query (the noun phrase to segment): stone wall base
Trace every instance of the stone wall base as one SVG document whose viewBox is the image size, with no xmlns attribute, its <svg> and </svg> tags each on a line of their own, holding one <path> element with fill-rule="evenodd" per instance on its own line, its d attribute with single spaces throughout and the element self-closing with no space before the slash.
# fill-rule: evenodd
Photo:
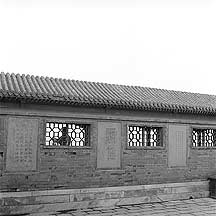
<svg viewBox="0 0 216 216">
<path fill-rule="evenodd" d="M 115 187 L 97 188 L 74 189 L 56 190 L 35 191 L 21 192 L 6 192 L 0 193 L 0 215 L 9 215 L 16 214 L 35 213 L 53 211 L 67 210 L 96 207 L 115 206 L 142 203 L 161 202 L 175 200 L 209 197 L 209 181 L 196 181 L 194 182 L 174 183 L 160 184 L 148 185 L 126 186 Z"/>
</svg>

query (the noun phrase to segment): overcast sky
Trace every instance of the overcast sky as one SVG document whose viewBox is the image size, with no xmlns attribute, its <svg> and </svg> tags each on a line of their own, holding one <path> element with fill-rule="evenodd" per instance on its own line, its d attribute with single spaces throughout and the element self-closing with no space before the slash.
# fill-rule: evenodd
<svg viewBox="0 0 216 216">
<path fill-rule="evenodd" d="M 0 71 L 5 72 L 58 77 L 72 79 L 142 86 L 212 94 L 216 94 L 216 0 L 105 0 L 0 0 Z"/>
</svg>

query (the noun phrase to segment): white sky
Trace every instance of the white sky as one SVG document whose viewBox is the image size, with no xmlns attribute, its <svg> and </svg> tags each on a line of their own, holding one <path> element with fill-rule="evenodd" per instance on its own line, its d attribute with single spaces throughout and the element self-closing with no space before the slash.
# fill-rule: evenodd
<svg viewBox="0 0 216 216">
<path fill-rule="evenodd" d="M 36 75 L 59 77 L 73 79 L 132 85 L 137 85 L 203 93 L 216 94 L 216 0 L 95 0 L 0 0 L 0 70 L 4 72 L 25 73 Z"/>
</svg>

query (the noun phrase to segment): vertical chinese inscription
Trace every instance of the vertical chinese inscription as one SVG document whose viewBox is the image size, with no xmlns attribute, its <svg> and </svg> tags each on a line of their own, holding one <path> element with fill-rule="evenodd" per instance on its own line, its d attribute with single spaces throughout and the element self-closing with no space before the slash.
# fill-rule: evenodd
<svg viewBox="0 0 216 216">
<path fill-rule="evenodd" d="M 168 162 L 170 167 L 182 166 L 186 166 L 187 150 L 187 143 L 186 136 L 187 126 L 181 125 L 170 125 L 169 128 L 169 148 Z"/>
<path fill-rule="evenodd" d="M 119 123 L 103 122 L 99 122 L 98 125 L 98 137 L 97 158 L 97 168 L 120 168 L 121 148 L 121 124 Z"/>
<path fill-rule="evenodd" d="M 18 118 L 9 118 L 8 127 L 7 145 L 6 168 L 7 171 L 31 171 L 36 170 L 37 149 L 38 127 L 38 120 L 36 119 Z"/>
<path fill-rule="evenodd" d="M 107 154 L 106 158 L 108 159 L 106 160 L 115 160 L 116 156 L 115 146 L 116 144 L 116 138 L 117 134 L 116 132 L 116 128 L 106 128 L 105 139 L 105 146 L 106 150 L 105 151 Z"/>
</svg>

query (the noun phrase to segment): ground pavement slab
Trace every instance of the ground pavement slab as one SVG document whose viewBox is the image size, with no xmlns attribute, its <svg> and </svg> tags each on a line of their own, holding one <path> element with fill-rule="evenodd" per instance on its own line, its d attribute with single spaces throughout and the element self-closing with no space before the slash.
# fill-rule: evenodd
<svg viewBox="0 0 216 216">
<path fill-rule="evenodd" d="M 171 201 L 159 203 L 143 204 L 138 204 L 121 206 L 106 208 L 101 207 L 85 209 L 73 210 L 54 212 L 48 212 L 40 213 L 28 214 L 28 216 L 149 216 L 206 216 L 216 216 L 216 199 L 208 198 L 203 198 L 199 199 L 195 199 L 176 201 Z"/>
</svg>

